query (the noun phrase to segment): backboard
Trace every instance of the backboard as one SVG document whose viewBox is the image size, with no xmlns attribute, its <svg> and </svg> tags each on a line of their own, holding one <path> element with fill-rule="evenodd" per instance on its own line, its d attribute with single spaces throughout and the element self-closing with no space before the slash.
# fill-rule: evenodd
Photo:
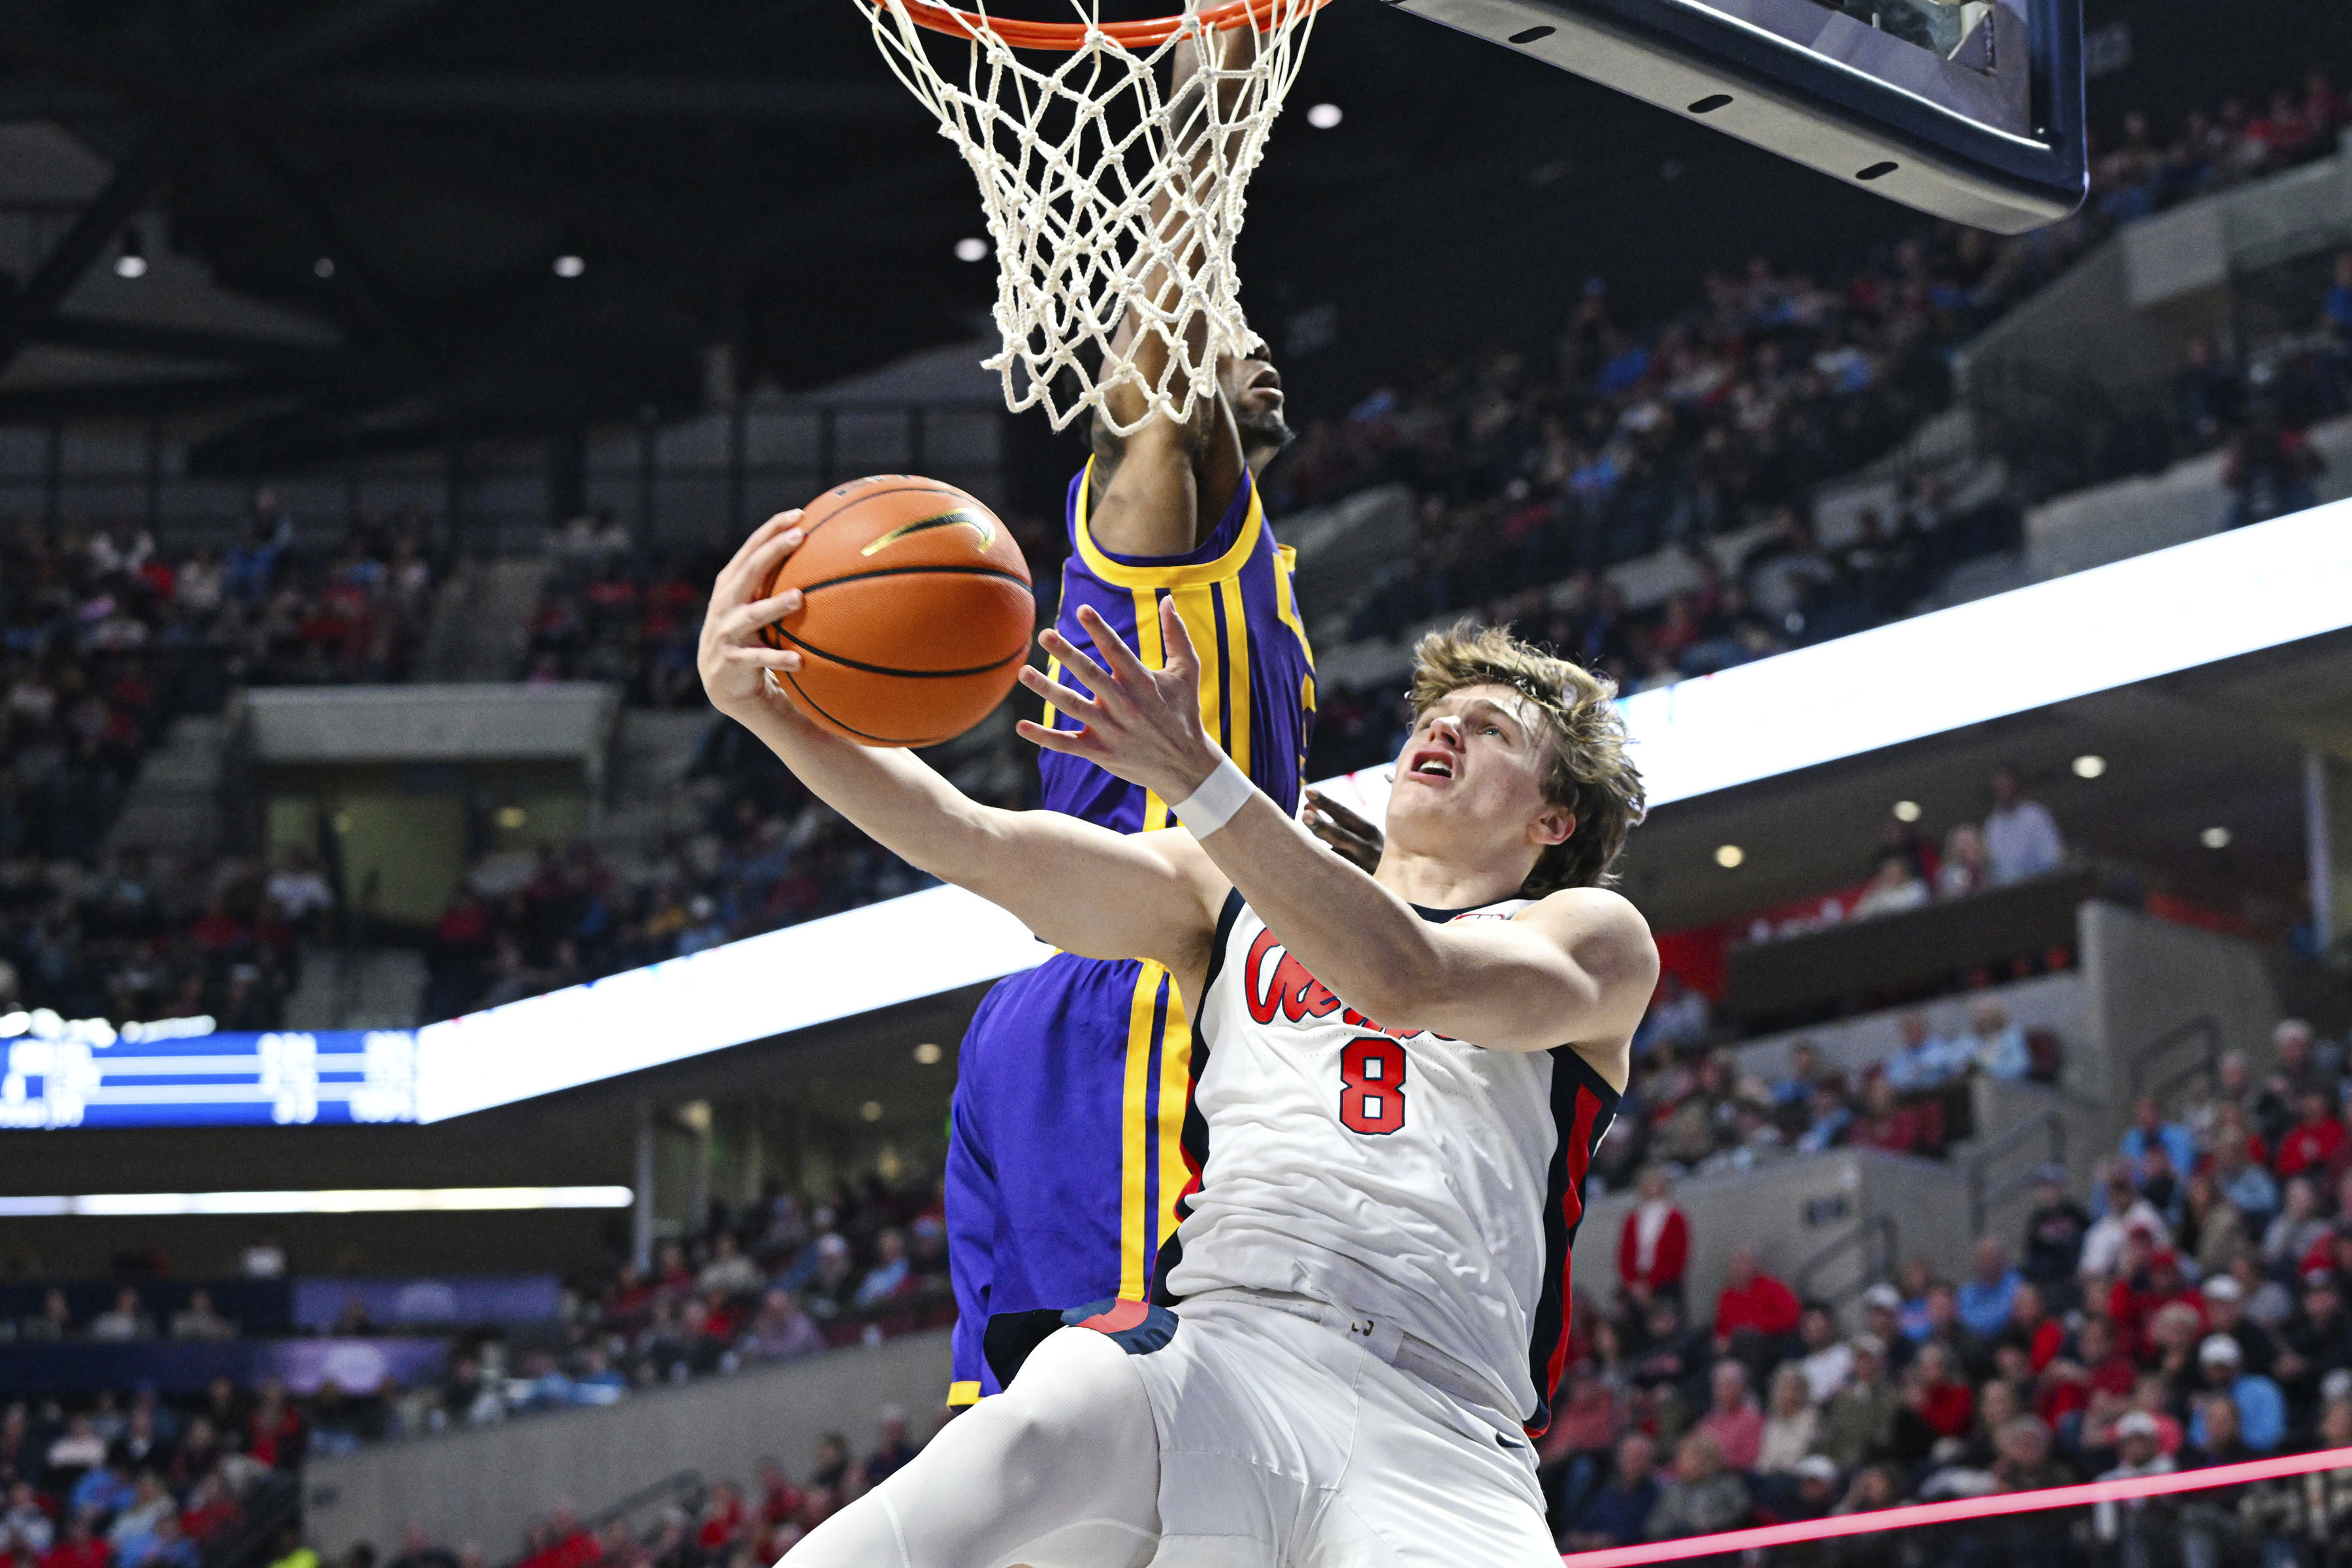
<svg viewBox="0 0 2352 1568">
<path fill-rule="evenodd" d="M 2021 233 L 2067 216 L 2087 190 L 2080 0 L 1389 0 L 1390 4 L 1609 86 L 1925 212 L 1998 232 Z"/>
</svg>

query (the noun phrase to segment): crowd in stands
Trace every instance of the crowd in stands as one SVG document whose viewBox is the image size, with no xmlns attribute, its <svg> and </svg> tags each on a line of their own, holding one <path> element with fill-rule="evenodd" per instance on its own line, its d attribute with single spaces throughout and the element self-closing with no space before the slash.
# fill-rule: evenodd
<svg viewBox="0 0 2352 1568">
<path fill-rule="evenodd" d="M 915 1423 L 902 1406 L 886 1405 L 877 1413 L 875 1443 L 861 1459 L 845 1434 L 835 1431 L 823 1436 L 798 1477 L 778 1456 L 762 1457 L 751 1479 L 719 1479 L 634 1517 L 628 1514 L 585 1521 L 573 1502 L 558 1501 L 532 1523 L 513 1550 L 488 1551 L 479 1542 L 442 1546 L 422 1521 L 409 1524 L 385 1568 L 770 1568 L 808 1531 L 911 1460 L 919 1450 Z M 361 1544 L 336 1568 L 375 1568 L 381 1555 L 372 1544 Z M 270 1568 L 318 1568 L 313 1562 L 273 1563 Z"/>
<path fill-rule="evenodd" d="M 702 701 L 695 649 L 709 585 L 731 548 L 714 543 L 707 550 L 656 551 L 641 549 L 607 510 L 573 519 L 555 534 L 550 573 L 527 631 L 526 679 L 535 683 L 566 680 L 606 681 L 622 686 L 633 704 L 658 708 L 690 706 Z"/>
<path fill-rule="evenodd" d="M 205 1013 L 266 1028 L 293 981 L 293 932 L 316 919 L 319 874 L 307 865 L 269 868 L 235 858 L 205 864 L 100 849 L 144 759 L 179 714 L 215 710 L 232 686 L 400 679 L 415 654 L 434 573 L 423 552 L 421 519 L 365 520 L 334 538 L 301 534 L 266 489 L 257 494 L 252 521 L 235 547 L 168 553 L 136 528 L 19 525 L 0 542 L 0 1007 L 49 1007 L 67 1016 L 152 1017 Z"/>
<path fill-rule="evenodd" d="M 0 1560 L 8 1568 L 205 1568 L 238 1544 L 241 1534 L 285 1485 L 270 1478 L 289 1476 L 302 1462 L 309 1425 L 282 1386 L 272 1382 L 248 1398 L 221 1380 L 202 1398 L 182 1405 L 161 1400 L 150 1387 L 125 1400 L 102 1395 L 92 1408 L 67 1415 L 55 1405 L 10 1405 L 0 1413 Z"/>
<path fill-rule="evenodd" d="M 1382 480 L 1408 485 L 1420 512 L 1413 545 L 1352 602 L 1349 639 L 1398 636 L 1433 616 L 1462 610 L 1517 626 L 1633 690 L 1706 673 L 1901 617 L 1958 563 L 2014 546 L 2023 503 L 2227 443 L 2234 521 L 2254 521 L 2309 504 L 2315 458 L 2300 429 L 2352 404 L 2352 260 L 2345 261 L 2319 328 L 2243 368 L 2209 344 L 2194 345 L 2171 410 L 2132 419 L 2085 411 L 2059 458 L 2037 446 L 2010 491 L 1956 509 L 1932 476 L 1908 479 L 1892 514 L 1866 513 L 1851 537 L 1823 541 L 1810 518 L 1813 488 L 1874 459 L 1949 401 L 1952 353 L 2116 227 L 2152 212 L 2334 151 L 2348 110 L 2326 71 L 2314 69 L 2299 92 L 2281 92 L 2258 114 L 2236 100 L 2187 115 L 2167 141 L 2137 111 L 2095 163 L 2092 200 L 2073 219 L 2009 240 L 1951 225 L 1930 226 L 1822 275 L 1785 269 L 1758 257 L 1741 273 L 1711 275 L 1702 298 L 1674 318 L 1637 324 L 1616 318 L 1604 282 L 1593 279 L 1557 340 L 1435 366 L 1363 399 L 1342 418 L 1316 420 L 1268 486 L 1280 510 L 1314 505 Z M 1317 766 L 1337 773 L 1386 760 L 1396 692 L 1384 687 L 1321 692 Z M 1632 612 L 1604 569 L 1668 545 L 1690 552 L 1698 585 Z M 1725 570 L 1702 542 L 1736 534 L 1740 551 Z"/>
<path fill-rule="evenodd" d="M 342 1453 L 380 1438 L 499 1422 L 547 1410 L 613 1404 L 643 1388 L 774 1363 L 952 1320 L 938 1184 L 909 1176 L 894 1184 L 871 1175 L 814 1202 L 785 1193 L 735 1211 L 717 1203 L 699 1234 L 662 1247 L 649 1272 L 625 1266 L 598 1288 L 582 1292 L 556 1340 L 510 1347 L 502 1334 L 461 1337 L 436 1383 L 352 1394 L 330 1382 L 299 1397 L 274 1379 L 245 1391 L 221 1377 L 196 1399 L 164 1400 L 152 1389 L 5 1405 L 0 1415 L 0 1568 L 207 1568 L 212 1552 L 253 1520 L 256 1488 L 267 1476 L 294 1474 L 309 1455 Z M 645 1556 L 609 1556 L 622 1542 L 606 1535 L 607 1561 L 646 1568 L 706 1568 L 744 1548 L 791 1539 L 911 1455 L 904 1416 L 886 1415 L 883 1448 L 858 1466 L 838 1437 L 797 1488 L 770 1461 L 756 1494 L 716 1487 L 709 1510 L 688 1525 L 695 1554 L 677 1559 L 658 1539 L 630 1543 Z M 25 1321 L 0 1325 L 0 1337 L 23 1344 L 226 1341 L 240 1331 L 198 1287 L 168 1316 L 151 1310 L 137 1286 L 123 1286 L 106 1308 L 78 1321 L 56 1288 Z M 534 1558 L 568 1533 L 559 1515 L 524 1553 Z M 355 1302 L 337 1334 L 375 1331 Z M 285 1253 L 267 1239 L 252 1250 L 268 1254 L 279 1274 Z M 758 1527 L 738 1536 L 749 1507 Z"/>
<path fill-rule="evenodd" d="M 1620 1288 L 1613 1299 L 1579 1302 L 1583 1342 L 1540 1453 L 1555 1523 L 1565 1549 L 1591 1549 L 1889 1506 L 2212 1466 L 2283 1452 L 2352 1445 L 2352 1130 L 2345 1048 L 2292 1019 L 2279 1026 L 2268 1071 L 2231 1054 L 2171 1107 L 2142 1100 L 2133 1124 L 2079 1202 L 2062 1166 L 2038 1171 L 2033 1205 L 2017 1238 L 1980 1237 L 1964 1271 L 1907 1259 L 1897 1280 L 1872 1285 L 1853 1315 L 1799 1297 L 1746 1247 L 1733 1253 L 1720 1293 L 1699 1300 L 1689 1277 L 1693 1223 L 1674 1202 L 1671 1149 L 1657 1149 L 1618 1238 Z M 1951 1558 L 1963 1563 L 2340 1568 L 2352 1540 L 2352 1474 L 2337 1472 L 2074 1511 L 2022 1514 L 1996 1523 L 1808 1545 L 1805 1562 L 1835 1564 Z"/>
</svg>

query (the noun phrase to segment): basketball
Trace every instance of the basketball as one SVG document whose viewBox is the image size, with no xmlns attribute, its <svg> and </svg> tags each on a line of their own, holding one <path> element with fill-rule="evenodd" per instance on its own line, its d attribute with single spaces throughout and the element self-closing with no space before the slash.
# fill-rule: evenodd
<svg viewBox="0 0 2352 1568">
<path fill-rule="evenodd" d="M 916 476 L 878 474 L 835 487 L 806 506 L 801 524 L 806 537 L 761 591 L 763 598 L 796 586 L 804 595 L 803 606 L 763 630 L 770 647 L 800 651 L 803 667 L 776 676 L 801 712 L 843 737 L 872 746 L 927 746 L 967 731 L 997 707 L 1013 685 L 1035 626 L 1029 567 L 1007 529 L 983 503 L 951 485 Z"/>
</svg>

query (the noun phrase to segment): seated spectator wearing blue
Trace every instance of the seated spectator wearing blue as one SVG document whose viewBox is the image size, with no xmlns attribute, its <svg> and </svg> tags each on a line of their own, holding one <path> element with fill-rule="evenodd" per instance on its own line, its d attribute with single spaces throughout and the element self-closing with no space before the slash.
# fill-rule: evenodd
<svg viewBox="0 0 2352 1568">
<path fill-rule="evenodd" d="M 2333 282 L 2323 301 L 2323 324 L 2348 349 L 2352 349 L 2352 249 L 2338 253 L 2335 258 Z"/>
<path fill-rule="evenodd" d="M 1568 1552 L 1596 1551 L 1637 1543 L 1646 1539 L 1647 1522 L 1657 1503 L 1661 1489 L 1656 1475 L 1656 1448 L 1653 1438 L 1636 1430 L 1622 1437 L 1617 1445 L 1613 1471 L 1606 1483 L 1583 1501 L 1561 1535 L 1559 1544 Z"/>
<path fill-rule="evenodd" d="M 1974 1067 L 1988 1077 L 2006 1081 L 2022 1080 L 2030 1075 L 2033 1063 L 2024 1030 L 2011 1020 L 1997 1002 L 1980 1001 L 1971 1009 L 1969 1044 Z"/>
<path fill-rule="evenodd" d="M 2004 768 L 1995 771 L 1990 784 L 1995 805 L 1983 824 L 1982 834 L 1991 881 L 1997 887 L 2056 871 L 2063 864 L 2063 844 L 2054 820 L 2045 806 L 2023 795 L 2014 773 Z"/>
<path fill-rule="evenodd" d="M 2282 1199 L 2277 1183 L 2266 1169 L 2251 1159 L 2245 1137 L 2240 1136 L 2219 1140 L 2211 1157 L 2211 1177 L 2221 1196 L 2245 1216 L 2248 1230 L 2258 1237 L 2279 1211 Z"/>
<path fill-rule="evenodd" d="M 1800 1039 L 1791 1046 L 1790 1071 L 1769 1086 L 1772 1102 L 1778 1108 L 1809 1102 L 1819 1087 L 1832 1081 L 1835 1075 L 1825 1069 L 1816 1047 L 1811 1041 Z"/>
<path fill-rule="evenodd" d="M 1855 1120 L 1853 1108 L 1834 1088 L 1823 1084 L 1813 1091 L 1811 1107 L 1811 1122 L 1796 1141 L 1796 1149 L 1801 1153 L 1820 1153 L 1841 1143 Z"/>
<path fill-rule="evenodd" d="M 1902 1046 L 1885 1063 L 1886 1080 L 1898 1091 L 1908 1093 L 1934 1088 L 1965 1074 L 1973 1060 L 1970 1044 L 1966 1039 L 1948 1040 L 1935 1036 L 1925 1014 L 1915 1012 L 1904 1015 L 1897 1024 Z"/>
<path fill-rule="evenodd" d="M 2287 1413 L 2284 1397 L 2277 1384 L 2269 1377 L 2244 1370 L 2243 1353 L 2235 1337 L 2217 1332 L 2205 1338 L 2199 1350 L 2199 1363 L 2204 1385 L 2214 1394 L 2226 1395 L 2238 1411 L 2241 1440 L 2249 1447 L 2262 1453 L 2274 1452 L 2285 1438 Z M 2207 1446 L 2205 1407 L 2200 1402 L 2185 1433 L 2189 1445 L 2203 1450 Z"/>
<path fill-rule="evenodd" d="M 1989 1341 L 1998 1336 L 2009 1322 L 2020 1287 L 2024 1283 L 2022 1275 L 2011 1263 L 2004 1245 L 1993 1237 L 1983 1237 L 1975 1244 L 1973 1277 L 1958 1286 L 1955 1307 L 1962 1326 L 1977 1338 Z"/>
<path fill-rule="evenodd" d="M 1678 974 L 1669 969 L 1661 974 L 1659 994 L 1653 1002 L 1637 1040 L 1637 1053 L 1654 1049 L 1661 1044 L 1670 1044 L 1678 1052 L 1687 1051 L 1704 1040 L 1711 1023 L 1711 1007 L 1705 994 L 1688 987 Z"/>
<path fill-rule="evenodd" d="M 2153 1095 L 2143 1095 L 2135 1106 L 2135 1124 L 2124 1132 L 2119 1152 L 2133 1163 L 2143 1181 L 2147 1173 L 2146 1157 L 2151 1147 L 2160 1145 L 2168 1159 L 2170 1170 L 2176 1176 L 2194 1169 L 2199 1162 L 2195 1141 L 2186 1126 L 2165 1121 L 2159 1104 Z"/>
</svg>

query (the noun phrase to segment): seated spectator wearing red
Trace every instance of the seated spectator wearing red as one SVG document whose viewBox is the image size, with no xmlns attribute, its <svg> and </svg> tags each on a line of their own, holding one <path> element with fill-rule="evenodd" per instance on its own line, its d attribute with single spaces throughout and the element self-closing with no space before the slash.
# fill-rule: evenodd
<svg viewBox="0 0 2352 1568">
<path fill-rule="evenodd" d="M 1717 1298 L 1712 1331 L 1717 1354 L 1737 1360 L 1748 1368 L 1751 1384 L 1768 1374 L 1771 1368 L 1799 1347 L 1796 1335 L 1802 1315 L 1801 1304 L 1786 1284 L 1764 1271 L 1753 1248 L 1743 1246 L 1733 1252 L 1727 1267 L 1727 1283 Z"/>
<path fill-rule="evenodd" d="M 109 1542 L 93 1533 L 89 1517 L 77 1515 L 64 1524 L 55 1545 L 39 1558 L 39 1568 L 107 1568 L 110 1553 Z"/>
<path fill-rule="evenodd" d="M 1942 1344 L 1930 1343 L 1921 1348 L 1906 1377 L 1904 1394 L 1906 1405 L 1920 1417 L 1937 1437 L 1965 1438 L 1971 1431 L 1975 1416 L 1975 1395 L 1954 1359 Z"/>
<path fill-rule="evenodd" d="M 567 1501 L 556 1504 L 544 1529 L 544 1542 L 515 1568 L 589 1568 L 600 1561 L 604 1550 L 593 1533 L 584 1527 L 572 1504 Z"/>
<path fill-rule="evenodd" d="M 1895 1087 L 1883 1076 L 1873 1076 L 1865 1091 L 1865 1111 L 1852 1126 L 1846 1140 L 1852 1145 L 1906 1154 L 1931 1154 L 1940 1143 L 1941 1117 L 1932 1102 L 1916 1106 L 1901 1106 Z"/>
<path fill-rule="evenodd" d="M 2344 1125 L 2332 1115 L 2326 1094 L 2315 1089 L 2304 1091 L 2299 1100 L 2300 1119 L 2279 1138 L 2273 1170 L 2283 1179 L 2311 1173 L 2315 1176 L 2329 1173 L 2346 1157 L 2347 1139 Z"/>
<path fill-rule="evenodd" d="M 247 1454 L 256 1460 L 281 1471 L 299 1469 L 307 1446 L 308 1431 L 301 1414 L 287 1397 L 283 1384 L 273 1378 L 264 1384 L 261 1396 L 246 1426 Z"/>
<path fill-rule="evenodd" d="M 2178 1253 L 2169 1247 L 2146 1247 L 2136 1239 L 2143 1233 L 2134 1232 L 2135 1241 L 2126 1244 L 2124 1267 L 2108 1292 L 2105 1314 L 2115 1329 L 2118 1346 L 2133 1356 L 2144 1359 L 2152 1353 L 2150 1325 L 2157 1313 L 2173 1303 L 2184 1304 L 2195 1316 L 2197 1331 L 2201 1335 L 2206 1327 L 2203 1299 L 2187 1281 Z"/>
<path fill-rule="evenodd" d="M 1626 1215 L 1621 1234 L 1618 1253 L 1619 1278 L 1628 1297 L 1638 1307 L 1654 1296 L 1664 1295 L 1680 1303 L 1688 1259 L 1690 1233 L 1686 1216 L 1670 1199 L 1670 1179 L 1663 1167 L 1653 1165 L 1643 1170 L 1637 1187 L 1641 1201 Z"/>
<path fill-rule="evenodd" d="M 722 1479 L 712 1483 L 696 1535 L 697 1544 L 706 1553 L 719 1554 L 742 1527 L 747 1514 L 746 1505 L 740 1490 L 732 1482 Z"/>
</svg>

